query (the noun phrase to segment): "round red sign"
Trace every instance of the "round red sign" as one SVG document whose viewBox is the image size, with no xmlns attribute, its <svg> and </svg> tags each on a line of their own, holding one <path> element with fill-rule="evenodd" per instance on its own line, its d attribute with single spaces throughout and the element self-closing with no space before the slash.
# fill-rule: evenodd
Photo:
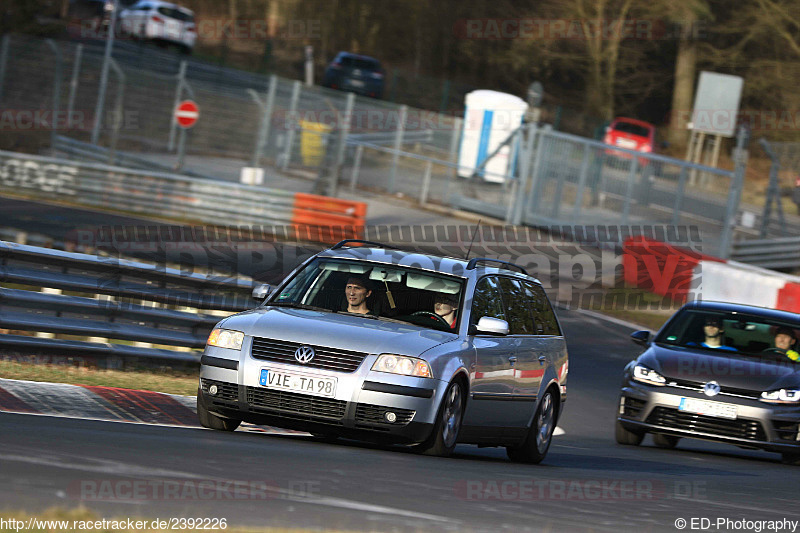
<svg viewBox="0 0 800 533">
<path fill-rule="evenodd" d="M 190 128 L 195 125 L 199 116 L 199 109 L 196 103 L 191 100 L 184 100 L 175 108 L 174 116 L 177 124 L 183 128 Z"/>
</svg>

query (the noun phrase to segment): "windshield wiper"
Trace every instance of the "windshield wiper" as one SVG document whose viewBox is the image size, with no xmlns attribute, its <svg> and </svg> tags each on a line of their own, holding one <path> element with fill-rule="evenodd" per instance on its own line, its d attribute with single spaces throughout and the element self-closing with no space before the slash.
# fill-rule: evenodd
<svg viewBox="0 0 800 533">
<path fill-rule="evenodd" d="M 267 306 L 285 307 L 309 310 L 327 312 L 331 312 L 331 310 L 326 308 L 299 303 L 291 302 L 269 302 L 264 305 Z"/>
</svg>

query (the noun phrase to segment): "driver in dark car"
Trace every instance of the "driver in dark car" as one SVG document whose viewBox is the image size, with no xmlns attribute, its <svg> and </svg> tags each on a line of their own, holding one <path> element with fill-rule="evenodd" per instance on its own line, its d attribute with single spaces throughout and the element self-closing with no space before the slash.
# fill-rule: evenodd
<svg viewBox="0 0 800 533">
<path fill-rule="evenodd" d="M 778 352 L 785 355 L 790 359 L 794 361 L 800 361 L 800 354 L 794 349 L 797 342 L 793 330 L 787 327 L 779 327 L 776 331 L 774 341 L 775 347 L 767 350 Z"/>
</svg>

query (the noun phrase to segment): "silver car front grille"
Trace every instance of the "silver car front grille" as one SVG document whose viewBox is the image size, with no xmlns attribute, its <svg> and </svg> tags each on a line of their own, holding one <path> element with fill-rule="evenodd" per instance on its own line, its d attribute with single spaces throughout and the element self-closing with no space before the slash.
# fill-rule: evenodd
<svg viewBox="0 0 800 533">
<path fill-rule="evenodd" d="M 315 355 L 311 361 L 301 366 L 350 373 L 358 369 L 366 356 L 366 353 L 285 341 L 258 337 L 254 337 L 251 352 L 253 358 L 287 364 L 300 365 L 295 358 L 295 352 L 302 346 L 309 346 L 314 349 Z"/>
<path fill-rule="evenodd" d="M 345 415 L 347 405 L 346 401 L 339 400 L 290 392 L 251 387 L 246 387 L 246 397 L 247 403 L 252 411 L 269 414 L 288 415 L 296 419 L 314 420 L 318 419 L 341 420 Z"/>
</svg>

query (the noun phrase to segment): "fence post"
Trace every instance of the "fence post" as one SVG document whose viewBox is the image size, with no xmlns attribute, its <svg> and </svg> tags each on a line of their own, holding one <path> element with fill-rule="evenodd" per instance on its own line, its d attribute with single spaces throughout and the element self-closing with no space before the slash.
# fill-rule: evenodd
<svg viewBox="0 0 800 533">
<path fill-rule="evenodd" d="M 272 74 L 269 78 L 269 87 L 264 105 L 257 97 L 257 93 L 253 92 L 252 95 L 261 110 L 262 114 L 251 163 L 251 167 L 259 167 L 263 151 L 264 146 L 267 142 L 270 131 L 272 114 L 277 84 L 277 76 Z"/>
<path fill-rule="evenodd" d="M 54 77 L 53 96 L 53 121 L 51 131 L 51 146 L 55 146 L 57 131 L 56 125 L 58 120 L 59 112 L 61 87 L 62 67 L 62 62 L 63 63 L 61 51 L 52 39 L 46 39 L 45 42 L 53 51 L 56 57 L 56 61 Z"/>
<path fill-rule="evenodd" d="M 178 73 L 175 94 L 173 101 L 173 106 L 169 113 L 173 113 L 180 103 L 185 82 L 185 77 L 187 65 L 186 60 L 181 60 Z M 167 151 L 172 152 L 175 148 L 175 136 L 178 125 L 173 116 L 171 122 Z"/>
<path fill-rule="evenodd" d="M 95 111 L 95 117 L 94 125 L 91 136 L 91 144 L 98 145 L 100 131 L 105 103 L 105 96 L 107 87 L 109 64 L 116 31 L 115 27 L 119 8 L 119 4 L 117 0 L 113 0 L 113 7 L 105 44 L 104 57 L 101 70 L 101 75 Z"/>
<path fill-rule="evenodd" d="M 572 217 L 573 221 L 576 221 L 581 211 L 584 192 L 588 175 L 591 149 L 588 143 L 584 145 L 584 151 L 581 165 L 579 173 L 579 179 L 575 202 L 573 208 Z"/>
<path fill-rule="evenodd" d="M 428 196 L 429 191 L 432 172 L 432 161 L 428 160 L 426 164 L 425 172 L 423 178 L 422 186 L 420 196 L 420 204 L 426 204 Z"/>
<path fill-rule="evenodd" d="M 442 199 L 443 203 L 448 204 L 449 202 L 451 184 L 453 180 L 457 178 L 458 172 L 458 158 L 463 119 L 456 117 L 453 122 L 453 130 L 450 143 L 449 152 L 449 161 L 455 164 L 449 174 L 445 185 L 444 194 Z"/>
<path fill-rule="evenodd" d="M 726 209 L 726 215 L 723 224 L 722 233 L 720 239 L 720 257 L 727 260 L 730 256 L 734 220 L 739 205 L 747 162 L 747 156 L 745 148 L 747 141 L 747 133 L 745 127 L 740 126 L 737 136 L 737 143 L 734 152 L 734 157 L 735 167 L 734 171 Z"/>
<path fill-rule="evenodd" d="M 636 176 L 638 169 L 638 157 L 633 156 L 631 160 L 631 165 L 626 185 L 626 190 L 625 199 L 623 207 L 622 220 L 622 225 L 627 225 L 629 221 L 630 207 L 632 199 Z"/>
<path fill-rule="evenodd" d="M 400 151 L 402 147 L 402 142 L 403 138 L 408 107 L 405 105 L 401 105 L 399 109 L 398 126 L 395 135 L 393 146 L 394 151 L 392 161 L 387 192 L 392 195 L 395 191 L 395 183 L 397 172 L 397 167 L 399 163 Z"/>
<path fill-rule="evenodd" d="M 67 107 L 67 129 L 71 128 L 72 124 L 72 115 L 74 108 L 74 103 L 76 95 L 79 79 L 83 48 L 83 44 L 78 44 L 75 51 L 75 56 L 73 62 L 72 74 L 70 84 L 70 89 Z"/>
<path fill-rule="evenodd" d="M 125 75 L 113 57 L 110 61 L 110 65 L 114 70 L 118 80 L 118 87 L 117 96 L 114 109 L 114 121 L 112 127 L 112 133 L 109 150 L 109 164 L 114 165 L 116 147 L 119 135 L 119 131 L 123 121 L 123 104 L 126 79 Z"/>
<path fill-rule="evenodd" d="M 682 210 L 683 200 L 688 175 L 689 171 L 688 167 L 684 165 L 681 169 L 679 177 L 678 186 L 676 193 L 676 198 L 673 210 L 672 225 L 677 226 L 680 222 L 680 214 Z"/>
<path fill-rule="evenodd" d="M 546 125 L 540 130 L 536 124 L 533 124 L 533 131 L 536 137 L 535 150 L 535 155 L 529 178 L 524 189 L 519 191 L 521 204 L 519 216 L 521 222 L 524 221 L 524 216 L 532 201 L 535 209 L 538 210 L 539 198 L 537 191 L 540 186 L 541 176 L 541 166 L 543 154 L 545 151 L 546 135 L 550 128 Z"/>
<path fill-rule="evenodd" d="M 298 81 L 294 81 L 291 95 L 290 106 L 287 117 L 287 124 L 289 128 L 287 132 L 285 151 L 281 158 L 279 166 L 280 170 L 286 170 L 290 163 L 294 140 L 295 132 L 299 125 L 296 115 L 299 98 L 302 82 Z"/>
<path fill-rule="evenodd" d="M 762 137 L 760 143 L 770 159 L 771 163 L 769 174 L 769 182 L 766 199 L 763 212 L 760 233 L 760 238 L 764 239 L 767 238 L 769 225 L 771 220 L 772 203 L 775 201 L 781 228 L 781 236 L 786 236 L 786 223 L 781 203 L 778 176 L 781 166 L 780 159 L 771 148 L 767 140 Z"/>
<path fill-rule="evenodd" d="M 340 118 L 339 138 L 338 141 L 334 170 L 330 175 L 330 181 L 327 193 L 330 196 L 336 196 L 339 177 L 344 166 L 347 144 L 347 140 L 349 136 L 352 118 L 355 105 L 355 99 L 356 97 L 354 93 L 348 93 L 346 101 L 346 106 L 344 116 Z"/>
<path fill-rule="evenodd" d="M 350 187 L 350 192 L 354 191 L 357 183 L 358 177 L 360 170 L 361 162 L 363 154 L 364 146 L 360 143 L 356 148 L 355 158 L 351 174 Z"/>
<path fill-rule="evenodd" d="M 0 101 L 2 101 L 4 85 L 5 74 L 7 65 L 7 60 L 10 43 L 10 34 L 5 34 L 0 42 Z"/>
<path fill-rule="evenodd" d="M 522 216 L 522 201 L 525 195 L 524 192 L 527 186 L 530 173 L 533 156 L 534 144 L 537 131 L 535 123 L 529 123 L 525 129 L 519 131 L 525 131 L 524 143 L 521 143 L 522 149 L 519 156 L 521 160 L 518 182 L 518 185 L 513 196 L 513 201 L 507 221 L 513 225 L 520 225 Z"/>
</svg>

